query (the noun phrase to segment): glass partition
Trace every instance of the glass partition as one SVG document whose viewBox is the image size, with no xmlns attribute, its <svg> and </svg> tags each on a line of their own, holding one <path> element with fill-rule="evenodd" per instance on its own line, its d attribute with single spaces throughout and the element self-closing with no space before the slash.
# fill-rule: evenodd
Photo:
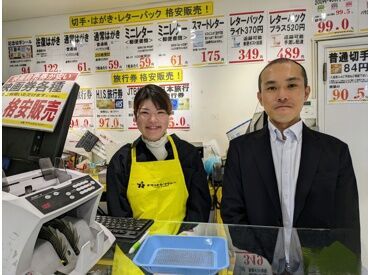
<svg viewBox="0 0 370 275">
<path fill-rule="evenodd" d="M 210 223 L 187 223 L 181 223 L 178 235 L 191 236 L 218 236 L 226 239 L 229 259 L 229 265 L 225 270 L 220 270 L 217 274 L 361 274 L 361 264 L 360 245 L 357 240 L 355 232 L 343 229 L 332 230 L 324 229 L 304 229 L 294 228 L 289 230 L 285 228 L 257 226 L 233 225 Z M 129 273 L 133 264 L 132 260 L 137 252 L 130 254 L 128 253 L 133 244 L 124 240 L 117 240 L 116 243 L 119 248 L 123 253 L 126 261 L 123 263 L 114 259 L 117 253 L 117 249 L 115 244 L 111 249 L 97 265 L 88 274 L 112 274 L 114 267 Z M 291 235 L 289 248 L 287 249 L 285 240 L 287 235 Z M 166 226 L 170 225 L 175 226 L 175 222 L 156 222 Z M 142 274 L 150 274 L 143 269 L 141 268 Z M 115 267 L 115 264 L 121 265 Z"/>
</svg>

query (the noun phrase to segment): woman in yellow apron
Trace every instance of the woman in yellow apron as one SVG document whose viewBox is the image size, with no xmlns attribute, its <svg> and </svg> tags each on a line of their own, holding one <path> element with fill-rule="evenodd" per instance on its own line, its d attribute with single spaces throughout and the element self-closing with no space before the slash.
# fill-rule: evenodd
<svg viewBox="0 0 370 275">
<path fill-rule="evenodd" d="M 175 135 L 167 135 L 167 130 L 172 109 L 172 105 L 168 95 L 161 87 L 154 85 L 146 85 L 136 93 L 134 101 L 134 120 L 142 135 L 131 144 L 127 144 L 117 151 L 110 161 L 107 172 L 107 201 L 109 215 L 139 218 L 149 218 L 158 221 L 184 221 L 207 222 L 209 217 L 211 201 L 206 176 L 200 156 L 196 148 L 188 142 L 182 140 Z M 177 233 L 178 226 L 172 226 L 168 223 L 157 222 L 151 228 L 151 233 Z"/>
</svg>

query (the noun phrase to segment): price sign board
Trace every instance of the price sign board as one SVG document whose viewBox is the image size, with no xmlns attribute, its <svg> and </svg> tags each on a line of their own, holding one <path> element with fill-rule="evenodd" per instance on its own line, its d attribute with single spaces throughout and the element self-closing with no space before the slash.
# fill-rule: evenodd
<svg viewBox="0 0 370 275">
<path fill-rule="evenodd" d="M 158 45 L 157 49 L 158 53 L 158 67 L 177 67 L 188 66 L 190 62 L 189 41 L 190 43 L 190 25 L 188 20 L 177 20 L 173 21 L 158 22 L 157 26 L 157 41 Z"/>
<path fill-rule="evenodd" d="M 192 58 L 193 58 L 192 65 L 199 66 L 215 64 L 225 64 L 227 57 L 226 28 L 227 22 L 223 16 L 216 16 L 218 17 L 202 18 L 194 18 L 191 23 L 191 42 Z"/>
<path fill-rule="evenodd" d="M 124 51 L 125 69 L 128 70 L 147 69 L 152 68 L 156 65 L 155 54 L 154 56 L 155 48 L 155 28 L 153 24 L 129 25 L 124 27 L 124 35 L 123 39 Z"/>
<path fill-rule="evenodd" d="M 109 29 L 94 30 L 93 33 L 95 65 L 95 71 L 100 72 L 115 71 L 122 70 L 123 66 L 122 43 L 122 32 L 121 28 L 113 28 Z"/>
<path fill-rule="evenodd" d="M 94 67 L 93 60 L 92 37 L 92 33 L 88 31 L 82 31 L 80 32 L 69 32 L 63 34 L 63 39 L 64 59 L 63 70 L 68 71 L 77 71 L 82 74 L 91 73 Z"/>
<path fill-rule="evenodd" d="M 61 35 L 57 33 L 53 34 L 44 34 L 36 35 L 35 40 L 35 72 L 51 72 L 53 73 L 62 71 L 62 66 L 64 58 L 63 54 L 62 47 Z"/>
<path fill-rule="evenodd" d="M 354 32 L 357 24 L 356 16 L 357 10 L 357 1 L 339 0 L 335 1 L 319 0 L 315 0 L 314 13 L 314 26 L 315 30 L 314 32 L 316 36 L 323 35 L 328 35 L 344 33 L 350 33 Z"/>
<path fill-rule="evenodd" d="M 266 15 L 264 11 L 257 11 L 253 12 L 247 12 L 230 14 L 229 17 L 228 42 L 228 57 L 229 63 L 259 62 L 265 61 L 266 55 Z"/>
<path fill-rule="evenodd" d="M 349 48 L 341 48 L 329 50 L 326 62 L 327 64 L 327 104 L 350 103 L 367 103 L 368 99 L 368 48 L 360 48 L 353 47 Z"/>
<path fill-rule="evenodd" d="M 32 37 L 15 37 L 8 39 L 8 46 L 9 68 L 9 74 L 11 75 L 24 74 L 32 72 L 31 71 L 32 62 L 34 54 L 33 53 L 33 48 Z"/>
<path fill-rule="evenodd" d="M 289 10 L 270 11 L 269 13 L 268 40 L 267 42 L 268 62 L 277 58 L 287 58 L 299 61 L 304 61 L 306 56 L 306 49 L 305 44 L 308 44 L 306 30 L 307 14 L 306 9 L 293 9 Z"/>
<path fill-rule="evenodd" d="M 119 87 L 99 87 L 95 89 L 96 115 L 96 119 L 95 124 L 97 129 L 102 130 L 124 130 L 124 110 L 123 89 Z"/>
<path fill-rule="evenodd" d="M 80 88 L 75 106 L 73 114 L 70 125 L 70 129 L 85 129 L 94 128 L 94 109 L 95 95 L 93 92 L 92 88 Z"/>
</svg>

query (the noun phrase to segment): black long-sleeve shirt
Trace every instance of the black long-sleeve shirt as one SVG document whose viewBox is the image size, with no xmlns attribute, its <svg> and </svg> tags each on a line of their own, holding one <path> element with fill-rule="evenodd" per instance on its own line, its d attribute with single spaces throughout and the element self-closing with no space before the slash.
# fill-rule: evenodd
<svg viewBox="0 0 370 275">
<path fill-rule="evenodd" d="M 211 205 L 211 200 L 206 176 L 200 156 L 196 148 L 188 142 L 182 140 L 174 134 L 172 136 L 177 149 L 186 184 L 187 190 L 189 195 L 186 206 L 186 215 L 183 221 L 208 222 Z M 156 161 L 155 157 L 146 146 L 140 137 L 132 144 L 126 144 L 117 151 L 112 158 L 108 166 L 107 173 L 107 202 L 109 215 L 115 216 L 132 217 L 133 213 L 127 197 L 127 192 L 132 160 L 131 155 L 131 150 L 132 146 L 136 146 L 137 162 L 152 161 Z M 166 160 L 174 159 L 173 151 L 170 142 L 167 142 L 165 146 L 168 153 Z"/>
</svg>

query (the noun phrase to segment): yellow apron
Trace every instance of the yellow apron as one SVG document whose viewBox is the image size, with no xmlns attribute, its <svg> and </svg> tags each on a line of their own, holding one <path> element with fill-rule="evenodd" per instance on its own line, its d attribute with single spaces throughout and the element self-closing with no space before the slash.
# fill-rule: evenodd
<svg viewBox="0 0 370 275">
<path fill-rule="evenodd" d="M 156 222 L 157 221 L 173 221 L 180 222 L 184 219 L 186 212 L 186 205 L 188 194 L 183 173 L 179 159 L 176 147 L 171 136 L 167 136 L 173 149 L 174 159 L 170 160 L 163 160 L 143 162 L 137 162 L 136 157 L 136 147 L 131 148 L 132 161 L 127 193 L 128 200 L 132 209 L 134 218 L 143 218 L 152 219 L 155 221 L 150 230 L 150 234 L 176 234 L 180 226 L 180 223 L 172 224 L 174 223 Z"/>
</svg>

